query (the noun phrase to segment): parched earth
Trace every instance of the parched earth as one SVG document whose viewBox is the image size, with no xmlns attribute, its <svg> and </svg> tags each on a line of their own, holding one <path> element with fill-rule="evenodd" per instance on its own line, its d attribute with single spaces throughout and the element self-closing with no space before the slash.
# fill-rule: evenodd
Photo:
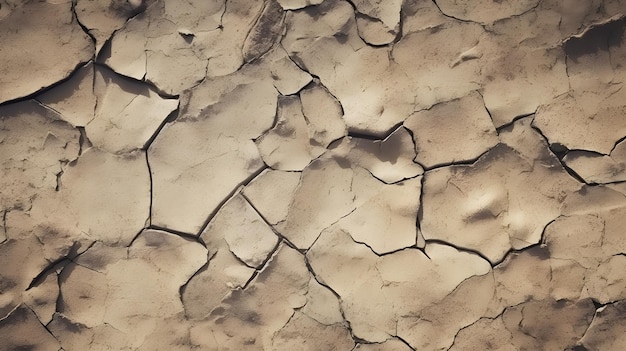
<svg viewBox="0 0 626 351">
<path fill-rule="evenodd" d="M 626 0 L 73 0 L 0 0 L 0 351 L 89 351 L 283 350 L 426 351 L 523 350 L 618 351 L 626 347 Z"/>
</svg>

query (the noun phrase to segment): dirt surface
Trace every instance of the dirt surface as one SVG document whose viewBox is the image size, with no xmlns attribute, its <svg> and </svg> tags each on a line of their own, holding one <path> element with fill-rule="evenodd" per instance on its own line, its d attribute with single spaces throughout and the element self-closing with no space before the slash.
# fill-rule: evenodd
<svg viewBox="0 0 626 351">
<path fill-rule="evenodd" d="M 614 351 L 626 349 L 626 93 L 626 2 L 622 0 L 475 0 L 0 0 L 0 351 L 104 351 L 269 350 L 424 351 L 523 350 Z"/>
</svg>

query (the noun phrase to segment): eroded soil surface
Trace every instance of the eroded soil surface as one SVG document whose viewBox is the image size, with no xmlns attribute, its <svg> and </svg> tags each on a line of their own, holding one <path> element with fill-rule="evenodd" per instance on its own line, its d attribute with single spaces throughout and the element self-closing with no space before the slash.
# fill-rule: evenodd
<svg viewBox="0 0 626 351">
<path fill-rule="evenodd" d="M 59 351 L 116 350 L 357 350 L 361 351 L 498 350 L 625 350 L 626 342 L 626 0 L 476 0 L 0 0 L 0 350 Z"/>
</svg>

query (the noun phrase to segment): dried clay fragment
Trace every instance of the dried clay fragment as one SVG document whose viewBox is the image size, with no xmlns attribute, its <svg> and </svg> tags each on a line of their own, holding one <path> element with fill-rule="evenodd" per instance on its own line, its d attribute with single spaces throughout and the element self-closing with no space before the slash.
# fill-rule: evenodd
<svg viewBox="0 0 626 351">
<path fill-rule="evenodd" d="M 542 349 L 568 350 L 576 345 L 576 341 L 584 334 L 593 317 L 594 311 L 593 303 L 589 300 L 582 300 L 577 302 L 565 301 L 544 300 L 528 302 L 509 308 L 500 316 L 494 319 L 484 318 L 461 330 L 455 339 L 455 344 L 449 349 L 454 351 L 461 350 L 494 349 L 501 350 Z"/>
<path fill-rule="evenodd" d="M 117 30 L 122 28 L 129 19 L 145 9 L 148 4 L 154 2 L 153 0 L 133 0 L 129 1 L 125 0 L 77 0 L 75 7 L 76 15 L 78 19 L 92 37 L 94 37 L 96 44 L 96 52 L 100 52 L 103 46 Z"/>
<path fill-rule="evenodd" d="M 626 76 L 621 68 L 626 54 L 626 45 L 623 44 L 626 37 L 622 35 L 626 27 L 626 19 L 621 18 L 591 28 L 579 37 L 573 37 L 564 42 L 564 50 L 567 57 L 567 69 L 571 87 L 571 91 L 554 99 L 538 110 L 534 123 L 552 143 L 560 143 L 570 150 L 577 149 L 608 155 L 619 141 L 626 135 L 626 121 L 623 117 L 626 113 L 626 108 L 623 103 L 626 93 L 622 86 L 626 81 Z"/>
<path fill-rule="evenodd" d="M 400 20 L 402 1 L 397 0 L 382 2 L 367 0 L 357 0 L 352 2 L 357 12 L 356 17 L 356 22 L 359 34 L 364 41 L 372 45 L 383 45 L 388 44 L 395 40 L 400 30 Z"/>
<path fill-rule="evenodd" d="M 0 319 L 7 316 L 24 301 L 25 296 L 29 292 L 24 293 L 29 287 L 35 277 L 46 268 L 49 262 L 45 256 L 41 243 L 37 241 L 36 237 L 33 236 L 22 239 L 10 239 L 4 242 L 0 247 L 0 262 L 2 265 L 0 269 L 2 289 L 0 296 Z M 30 255 L 34 257 L 19 264 L 14 263 L 13 257 L 26 257 Z M 50 257 L 50 259 L 56 259 L 59 257 Z"/>
<path fill-rule="evenodd" d="M 273 350 L 279 350 L 296 349 L 306 351 L 340 349 L 347 350 L 354 347 L 354 342 L 351 337 L 348 328 L 344 325 L 339 324 L 331 325 L 326 325 L 322 324 L 300 312 L 295 312 L 287 324 L 276 333 L 272 339 L 271 345 Z"/>
<path fill-rule="evenodd" d="M 61 348 L 58 340 L 42 325 L 35 314 L 27 307 L 22 305 L 17 308 L 7 317 L 0 321 L 0 339 L 2 342 L 0 345 L 0 350 L 4 351 L 23 350 L 50 351 L 57 351 Z"/>
<path fill-rule="evenodd" d="M 265 134 L 256 140 L 256 144 L 263 159 L 272 169 L 288 171 L 301 171 L 310 163 L 313 158 L 311 147 L 309 140 L 309 133 L 306 121 L 302 111 L 302 105 L 298 96 L 289 96 L 287 97 L 279 97 L 278 103 L 277 118 L 276 125 Z"/>
<path fill-rule="evenodd" d="M 438 244 L 427 244 L 424 252 L 414 248 L 402 250 L 388 255 L 378 256 L 367 247 L 354 241 L 350 235 L 336 225 L 325 231 L 306 254 L 310 264 L 319 279 L 335 291 L 341 298 L 341 303 L 345 318 L 350 323 L 354 335 L 370 342 L 383 342 L 402 330 L 398 328 L 398 323 L 413 314 L 418 314 L 425 308 L 439 301 L 452 291 L 465 279 L 475 275 L 484 275 L 490 271 L 489 263 L 477 255 L 458 251 L 451 247 Z M 405 338 L 410 331 L 403 329 L 401 337 Z M 355 285 L 354 277 L 361 277 Z M 391 305 L 386 302 L 392 300 L 397 302 Z M 412 312 L 407 316 L 407 310 Z"/>
<path fill-rule="evenodd" d="M 308 286 L 310 275 L 303 257 L 299 252 L 284 245 L 280 245 L 276 253 L 245 290 L 235 290 L 224 299 L 221 305 L 211 313 L 209 324 L 196 331 L 208 343 L 216 348 L 232 349 L 244 344 L 253 349 L 272 349 L 271 344 L 279 340 L 273 337 L 292 319 L 298 317 L 293 315 L 299 309 L 306 305 Z M 326 328 L 318 322 L 303 316 L 304 322 L 322 332 L 326 329 L 330 334 L 339 334 L 335 338 L 339 341 L 347 342 L 351 348 L 351 341 L 346 338 L 346 330 L 342 328 Z"/>
<path fill-rule="evenodd" d="M 268 169 L 264 171 L 247 185 L 243 190 L 243 194 L 270 225 L 274 225 L 284 220 L 288 214 L 290 205 L 294 194 L 300 182 L 301 173 L 297 172 L 287 172 Z"/>
<path fill-rule="evenodd" d="M 373 140 L 356 137 L 348 137 L 343 139 L 337 144 L 332 146 L 331 150 L 331 154 L 345 158 L 355 165 L 365 168 L 375 177 L 383 182 L 388 184 L 398 182 L 405 179 L 413 178 L 423 173 L 423 168 L 412 160 L 415 155 L 414 145 L 410 135 L 407 129 L 400 127 L 383 140 Z"/>
<path fill-rule="evenodd" d="M 218 238 L 222 236 L 233 254 L 247 265 L 253 268 L 258 268 L 266 261 L 271 252 L 273 252 L 278 243 L 278 238 L 271 229 L 254 209 L 241 195 L 237 195 L 228 201 L 220 210 L 218 219 L 210 223 L 206 230 L 201 236 L 207 244 L 211 244 Z"/>
<path fill-rule="evenodd" d="M 212 77 L 230 74 L 239 69 L 244 62 L 243 48 L 246 37 L 263 8 L 263 1 L 257 0 L 213 1 L 196 0 L 187 2 L 156 1 L 143 12 L 129 20 L 122 29 L 116 32 L 111 41 L 110 55 L 103 55 L 101 60 L 118 73 L 140 80 L 144 79 L 153 83 L 159 90 L 171 95 L 180 94 L 186 89 L 196 86 L 206 77 Z"/>
<path fill-rule="evenodd" d="M 33 211 L 43 221 L 60 224 L 69 231 L 78 230 L 97 240 L 116 245 L 128 245 L 142 228 L 146 226 L 150 212 L 150 180 L 144 152 L 140 151 L 124 155 L 113 155 L 95 148 L 90 148 L 64 170 L 59 191 L 55 196 L 38 199 Z"/>
<path fill-rule="evenodd" d="M 105 69 L 96 69 L 94 89 L 98 98 L 98 105 L 95 111 L 95 118 L 87 124 L 85 128 L 91 142 L 95 146 L 112 153 L 121 153 L 133 151 L 144 148 L 148 143 L 169 114 L 178 107 L 178 99 L 164 99 L 146 84 L 132 80 Z"/>
<path fill-rule="evenodd" d="M 38 2 L 20 2 L 13 8 L 7 4 L 2 6 L 1 13 L 6 7 L 10 13 L 3 13 L 0 17 L 0 25 L 4 34 L 0 38 L 0 56 L 3 62 L 0 72 L 0 102 L 11 100 L 27 96 L 68 77 L 79 65 L 88 61 L 93 57 L 94 51 L 93 43 L 77 22 L 72 13 L 72 2 L 68 1 L 48 2 Z"/>
<path fill-rule="evenodd" d="M 590 327 L 578 343 L 589 350 L 609 350 L 622 347 L 626 342 L 626 337 L 623 331 L 626 330 L 626 304 L 622 301 L 602 307 L 597 310 L 593 320 L 589 326 Z"/>
<path fill-rule="evenodd" d="M 196 319 L 201 319 L 207 316 L 233 290 L 244 287 L 252 277 L 255 269 L 260 268 L 277 248 L 278 238 L 270 227 L 242 195 L 238 194 L 225 203 L 201 234 L 200 237 L 209 250 L 210 259 L 207 266 L 196 274 L 186 285 L 182 292 L 182 298 L 187 316 Z"/>
<path fill-rule="evenodd" d="M 565 54 L 560 47 L 562 38 L 558 29 L 564 30 L 566 18 L 575 16 L 572 12 L 578 11 L 581 7 L 568 5 L 564 2 L 548 1 L 541 1 L 537 7 L 520 15 L 497 21 L 488 27 L 488 31 L 477 46 L 479 55 L 488 60 L 482 70 L 482 94 L 495 126 L 499 127 L 509 124 L 518 117 L 534 113 L 538 107 L 550 103 L 554 98 L 567 93 L 570 88 Z M 524 6 L 524 1 L 517 2 L 506 1 L 498 3 L 494 2 L 486 6 Z"/>
<path fill-rule="evenodd" d="M 425 350 L 444 350 L 451 347 L 458 331 L 475 322 L 486 314 L 493 301 L 496 283 L 492 274 L 472 276 L 461 283 L 443 299 L 425 308 L 416 314 L 409 314 L 398 320 L 398 334 L 416 349 Z"/>
<path fill-rule="evenodd" d="M 380 137 L 387 135 L 414 111 L 427 108 L 437 103 L 461 97 L 480 87 L 477 83 L 480 70 L 480 60 L 470 60 L 451 68 L 459 53 L 474 47 L 483 30 L 480 25 L 448 22 L 435 30 L 426 29 L 408 34 L 391 49 L 368 46 L 359 36 L 353 8 L 345 2 L 328 0 L 320 5 L 309 8 L 305 11 L 289 13 L 286 18 L 287 31 L 281 42 L 292 58 L 302 67 L 317 77 L 340 102 L 344 111 L 344 119 L 350 131 Z M 441 46 L 441 41 L 448 41 L 451 45 Z"/>
<path fill-rule="evenodd" d="M 283 29 L 284 12 L 279 3 L 274 0 L 265 1 L 265 2 L 260 14 L 251 28 L 243 44 L 242 48 L 244 61 L 249 62 L 261 56 L 269 51 L 279 37 Z"/>
<path fill-rule="evenodd" d="M 208 218 L 234 193 L 240 185 L 246 184 L 267 167 L 264 162 L 254 141 L 271 128 L 275 119 L 279 93 L 274 87 L 276 80 L 272 73 L 273 64 L 285 58 L 285 52 L 279 49 L 273 49 L 261 58 L 250 63 L 235 73 L 207 80 L 182 96 L 179 115 L 176 120 L 165 125 L 148 149 L 148 155 L 153 183 L 152 224 L 192 234 L 198 234 Z"/>
<path fill-rule="evenodd" d="M 355 240 L 365 243 L 381 254 L 416 245 L 417 231 L 415 223 L 419 206 L 421 183 L 421 167 L 411 163 L 410 157 L 402 160 L 401 156 L 393 157 L 398 143 L 392 141 L 396 136 L 388 138 L 390 144 L 354 138 L 343 143 L 323 157 L 315 160 L 303 171 L 299 186 L 296 190 L 285 220 L 276 224 L 274 228 L 298 248 L 307 249 L 325 229 L 337 223 L 354 235 Z M 410 137 L 405 130 L 397 135 L 410 144 Z M 375 175 L 397 182 L 392 184 L 387 184 L 379 180 Z M 393 165 L 389 171 L 383 170 L 385 165 Z M 374 151 L 374 155 L 368 154 L 367 150 Z M 409 145 L 410 155 L 414 154 Z M 398 194 L 402 194 L 401 201 Z"/>
<path fill-rule="evenodd" d="M 578 150 L 574 150 L 567 153 L 563 159 L 565 164 L 588 183 L 596 183 L 600 184 L 626 181 L 626 143 L 622 140 L 612 149 L 609 155 L 603 155 L 593 152 Z"/>
<path fill-rule="evenodd" d="M 429 109 L 414 113 L 404 122 L 404 126 L 412 132 L 417 153 L 415 160 L 428 168 L 440 165 L 471 160 L 476 158 L 498 143 L 497 134 L 489 115 L 484 106 L 481 96 L 475 92 L 465 97 L 436 105 Z"/>
<path fill-rule="evenodd" d="M 549 151 L 542 138 L 530 128 L 530 120 L 522 119 L 517 122 L 510 131 L 501 133 L 502 142 L 480 157 L 474 164 L 444 167 L 426 173 L 424 181 L 423 214 L 420 220 L 422 233 L 427 241 L 431 239 L 442 240 L 461 247 L 479 251 L 493 263 L 499 262 L 510 248 L 521 249 L 539 242 L 544 226 L 560 215 L 561 201 L 579 187 Z M 438 215 L 445 212 L 446 216 Z"/>
<path fill-rule="evenodd" d="M 64 314 L 55 316 L 53 323 L 57 325 L 65 318 L 73 323 L 90 328 L 94 334 L 93 339 L 106 338 L 107 327 L 112 327 L 119 335 L 115 342 L 127 341 L 119 349 L 139 347 L 156 328 L 168 318 L 184 312 L 179 296 L 179 289 L 207 260 L 207 251 L 199 243 L 165 232 L 148 230 L 141 233 L 129 248 L 123 247 L 112 248 L 97 244 L 64 269 L 60 277 L 62 297 L 59 302 L 60 313 Z M 71 344 L 80 343 L 81 335 L 60 327 L 53 328 L 53 333 L 60 339 L 63 347 L 69 349 Z"/>
<path fill-rule="evenodd" d="M 80 149 L 79 141 L 80 133 L 70 125 L 64 122 L 59 115 L 32 100 L 1 106 L 0 111 L 0 163 L 3 175 L 0 179 L 0 186 L 3 190 L 0 194 L 0 205 L 4 211 L 14 208 L 26 210 L 30 208 L 32 200 L 38 195 L 48 194 L 54 191 L 58 185 L 57 175 L 63 172 L 64 166 L 70 161 L 77 157 Z"/>
<path fill-rule="evenodd" d="M 38 95 L 36 99 L 46 106 L 59 113 L 61 119 L 66 121 L 76 127 L 83 127 L 94 118 L 95 109 L 97 101 L 94 90 L 94 65 L 90 62 L 77 70 L 70 76 L 68 80 Z"/>
</svg>

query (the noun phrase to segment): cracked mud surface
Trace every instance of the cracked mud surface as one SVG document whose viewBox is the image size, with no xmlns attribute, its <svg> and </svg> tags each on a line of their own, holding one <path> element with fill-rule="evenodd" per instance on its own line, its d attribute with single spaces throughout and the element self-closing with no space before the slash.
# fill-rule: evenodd
<svg viewBox="0 0 626 351">
<path fill-rule="evenodd" d="M 620 0 L 556 1 L 372 0 L 0 0 L 0 218 L 0 351 L 169 350 L 344 350 L 348 351 L 509 350 L 626 350 L 626 88 L 626 1 Z"/>
</svg>

